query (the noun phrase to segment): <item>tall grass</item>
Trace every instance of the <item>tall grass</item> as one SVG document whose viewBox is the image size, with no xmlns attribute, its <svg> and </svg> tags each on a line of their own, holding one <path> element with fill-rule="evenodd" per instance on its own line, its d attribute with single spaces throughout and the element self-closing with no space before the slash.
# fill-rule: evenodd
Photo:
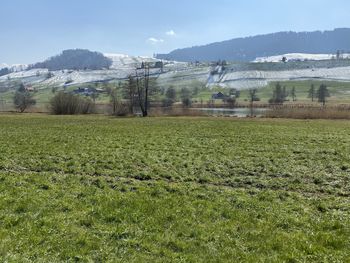
<svg viewBox="0 0 350 263">
<path fill-rule="evenodd" d="M 350 119 L 350 109 L 346 107 L 310 107 L 296 108 L 283 107 L 279 108 L 273 108 L 267 111 L 265 117 L 270 118 L 282 118 L 303 119 Z"/>
</svg>

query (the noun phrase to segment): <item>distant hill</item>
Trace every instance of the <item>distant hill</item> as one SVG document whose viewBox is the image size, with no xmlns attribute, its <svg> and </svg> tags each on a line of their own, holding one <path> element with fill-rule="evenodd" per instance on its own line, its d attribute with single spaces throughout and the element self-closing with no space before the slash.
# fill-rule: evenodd
<svg viewBox="0 0 350 263">
<path fill-rule="evenodd" d="M 12 72 L 8 69 L 10 68 L 4 67 L 6 68 L 1 68 L 0 71 L 0 76 L 3 76 L 8 74 Z"/>
<path fill-rule="evenodd" d="M 207 45 L 175 50 L 168 54 L 159 54 L 155 57 L 159 59 L 164 59 L 188 62 L 201 61 L 215 61 L 219 60 L 236 61 L 252 61 L 259 57 L 264 57 L 273 56 L 290 53 L 330 54 L 335 54 L 339 49 L 347 53 L 350 49 L 350 28 L 341 28 L 330 31 L 300 32 L 301 33 L 291 32 L 282 32 L 243 38 L 239 38 L 221 42 L 214 43 Z"/>
<path fill-rule="evenodd" d="M 59 55 L 52 57 L 47 60 L 43 62 L 37 63 L 31 66 L 30 65 L 30 69 L 41 68 L 45 68 L 51 71 L 62 70 L 66 69 L 71 70 L 84 70 L 88 69 L 91 70 L 108 69 L 112 64 L 112 60 L 106 57 L 102 53 L 96 52 L 92 52 L 88 50 L 80 49 L 73 49 L 71 50 L 65 50 Z"/>
<path fill-rule="evenodd" d="M 15 72 L 23 71 L 27 69 L 28 67 L 28 65 L 22 64 L 17 64 L 11 65 L 11 66 L 4 63 L 0 64 L 0 76 L 2 76 Z"/>
</svg>

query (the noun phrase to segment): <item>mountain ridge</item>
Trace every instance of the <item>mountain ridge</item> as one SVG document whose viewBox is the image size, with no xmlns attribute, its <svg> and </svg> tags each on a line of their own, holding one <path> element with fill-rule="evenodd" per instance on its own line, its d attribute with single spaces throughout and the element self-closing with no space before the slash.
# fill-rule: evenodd
<svg viewBox="0 0 350 263">
<path fill-rule="evenodd" d="M 187 62 L 202 61 L 214 61 L 218 60 L 239 61 L 250 61 L 254 60 L 258 57 L 264 57 L 273 56 L 290 53 L 300 53 L 323 54 L 335 53 L 339 50 L 350 51 L 350 28 L 339 28 L 329 31 L 298 32 L 288 31 L 238 38 L 197 46 L 190 47 L 181 49 L 177 49 L 167 54 L 158 54 L 155 56 L 159 59 L 174 60 Z"/>
</svg>

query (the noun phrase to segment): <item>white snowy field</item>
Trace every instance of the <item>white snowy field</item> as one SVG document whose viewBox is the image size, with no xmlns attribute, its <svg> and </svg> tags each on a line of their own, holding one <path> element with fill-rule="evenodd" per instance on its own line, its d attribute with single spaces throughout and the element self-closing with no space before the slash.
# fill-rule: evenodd
<svg viewBox="0 0 350 263">
<path fill-rule="evenodd" d="M 265 87 L 269 82 L 278 81 L 313 79 L 323 80 L 350 81 L 350 67 L 340 67 L 336 68 L 324 68 L 278 71 L 239 71 L 226 73 L 209 77 L 210 68 L 195 69 L 197 68 L 191 68 L 175 70 L 170 70 L 165 73 L 160 75 L 159 80 L 161 83 L 174 82 L 178 81 L 180 82 L 194 80 L 205 82 L 210 80 L 210 85 L 217 85 L 225 87 L 231 87 L 239 89 L 246 89 L 256 87 Z M 92 71 L 72 71 L 66 70 L 53 72 L 53 77 L 47 79 L 48 69 L 37 69 L 12 73 L 11 74 L 0 77 L 0 82 L 7 81 L 9 77 L 12 80 L 21 80 L 25 83 L 34 85 L 39 84 L 43 86 L 61 86 L 68 82 L 72 84 L 80 84 L 92 82 L 113 80 L 118 79 L 126 79 L 129 75 L 134 73 L 134 69 L 123 68 L 125 69 L 98 70 Z M 159 74 L 159 70 L 156 69 L 150 72 L 154 74 Z"/>
<path fill-rule="evenodd" d="M 164 70 L 161 75 L 160 69 L 152 69 L 151 73 L 159 76 L 158 81 L 159 85 L 177 85 L 178 82 L 181 86 L 189 85 L 194 81 L 200 82 L 209 86 L 220 86 L 240 89 L 257 88 L 266 86 L 269 82 L 280 81 L 314 79 L 323 80 L 346 81 L 350 81 L 350 67 L 334 67 L 314 68 L 283 70 L 278 71 L 270 70 L 259 71 L 257 70 L 246 70 L 224 71 L 214 75 L 210 74 L 212 68 L 209 66 L 202 66 L 198 67 L 185 63 L 168 61 L 164 61 Z M 136 57 L 120 54 L 104 54 L 114 62 L 109 70 L 83 70 L 75 71 L 71 70 L 53 71 L 49 79 L 49 71 L 45 69 L 22 70 L 0 77 L 0 82 L 5 83 L 9 80 L 22 80 L 25 84 L 38 85 L 42 87 L 51 86 L 62 86 L 68 83 L 72 85 L 113 80 L 124 80 L 130 75 L 135 74 L 135 69 L 140 66 L 142 62 L 155 62 L 159 60 L 147 57 Z M 312 55 L 314 59 L 325 59 L 328 55 L 317 54 L 319 55 Z M 291 54 L 291 57 L 296 58 L 298 54 Z M 300 54 L 305 58 L 307 54 Z"/>
<path fill-rule="evenodd" d="M 27 84 L 35 85 L 36 84 L 52 86 L 61 86 L 68 82 L 71 84 L 80 84 L 92 82 L 106 81 L 116 79 L 126 79 L 129 75 L 134 73 L 134 70 L 125 68 L 123 69 L 98 70 L 94 70 L 74 71 L 73 70 L 53 71 L 51 72 L 53 76 L 50 78 L 47 77 L 49 72 L 47 69 L 34 69 L 26 71 L 17 72 L 13 73 L 0 77 L 0 81 L 15 80 L 20 80 Z M 150 72 L 154 74 L 160 70 L 152 70 L 153 71 Z"/>
<path fill-rule="evenodd" d="M 280 81 L 297 80 L 314 79 L 323 80 L 346 81 L 350 81 L 350 67 L 340 67 L 336 68 L 326 68 L 304 69 L 299 70 L 277 71 L 249 71 L 231 72 L 226 74 L 219 79 L 214 82 L 222 86 L 233 87 L 240 89 L 244 89 L 256 87 L 262 87 L 266 86 L 269 82 Z"/>
<path fill-rule="evenodd" d="M 155 62 L 160 60 L 152 58 L 140 56 L 136 57 L 120 54 L 103 54 L 112 60 L 112 65 L 110 69 L 106 70 L 67 70 L 51 71 L 52 75 L 49 79 L 48 76 L 48 69 L 19 70 L 15 70 L 15 72 L 0 77 L 0 82 L 4 82 L 10 80 L 20 80 L 27 84 L 35 85 L 39 84 L 43 86 L 61 86 L 68 82 L 72 85 L 75 84 L 80 84 L 92 82 L 96 82 L 114 80 L 124 80 L 130 75 L 135 74 L 135 69 L 140 66 L 142 62 Z M 186 70 L 189 68 L 187 63 L 167 61 L 164 64 L 164 72 L 176 72 Z M 159 75 L 160 69 L 151 69 L 151 74 Z"/>
<path fill-rule="evenodd" d="M 112 60 L 112 65 L 110 69 L 119 69 L 117 70 L 124 69 L 132 69 L 139 65 L 143 62 L 155 62 L 159 60 L 147 57 L 142 57 L 140 56 L 136 57 L 123 54 L 111 54 L 107 53 L 103 55 Z"/>
<path fill-rule="evenodd" d="M 281 62 L 284 56 L 288 61 L 297 61 L 314 60 L 312 61 L 328 60 L 335 59 L 337 55 L 333 54 L 316 54 L 296 53 L 288 53 L 290 54 L 279 55 L 275 56 L 261 57 L 256 58 L 253 62 L 257 63 L 270 62 Z M 342 58 L 350 58 L 350 54 L 341 54 Z"/>
</svg>

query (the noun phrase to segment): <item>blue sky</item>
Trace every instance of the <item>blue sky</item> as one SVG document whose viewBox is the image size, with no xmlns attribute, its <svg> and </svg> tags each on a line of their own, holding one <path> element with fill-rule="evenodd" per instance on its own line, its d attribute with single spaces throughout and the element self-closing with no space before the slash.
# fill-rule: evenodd
<svg viewBox="0 0 350 263">
<path fill-rule="evenodd" d="M 350 27 L 349 11 L 350 7 L 350 1 L 346 0 L 224 0 L 217 1 L 209 0 L 72 0 L 10 0 L 1 2 L 0 9 L 0 63 L 30 63 L 40 61 L 69 48 L 85 48 L 96 51 L 137 55 L 151 55 L 155 53 L 169 52 L 174 49 L 225 40 L 233 38 L 280 31 L 302 31 L 327 30 L 339 27 Z"/>
</svg>

